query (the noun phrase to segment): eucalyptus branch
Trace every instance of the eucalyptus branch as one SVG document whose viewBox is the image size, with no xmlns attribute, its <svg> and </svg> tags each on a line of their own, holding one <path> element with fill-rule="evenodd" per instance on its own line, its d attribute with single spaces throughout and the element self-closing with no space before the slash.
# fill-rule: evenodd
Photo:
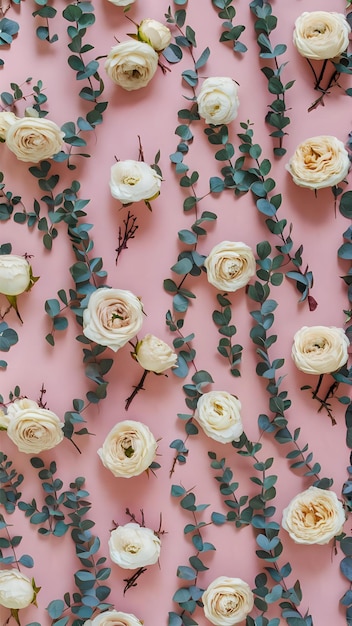
<svg viewBox="0 0 352 626">
<path fill-rule="evenodd" d="M 212 5 L 218 9 L 218 17 L 223 20 L 225 20 L 222 24 L 223 31 L 220 37 L 219 41 L 225 43 L 229 42 L 232 44 L 232 48 L 235 53 L 243 53 L 247 51 L 247 47 L 243 43 L 238 40 L 245 29 L 245 25 L 234 25 L 233 21 L 236 15 L 236 11 L 233 5 L 233 0 L 212 0 Z"/>
<path fill-rule="evenodd" d="M 290 119 L 287 115 L 286 93 L 293 85 L 295 81 L 291 80 L 285 84 L 282 81 L 282 74 L 288 62 L 282 63 L 280 66 L 277 58 L 286 52 L 287 46 L 283 44 L 272 45 L 270 38 L 271 32 L 277 28 L 277 17 L 272 14 L 272 8 L 271 3 L 265 0 L 253 0 L 250 4 L 250 8 L 252 12 L 258 19 L 255 21 L 254 28 L 257 35 L 257 42 L 260 49 L 259 57 L 266 59 L 272 59 L 274 63 L 274 68 L 267 66 L 260 68 L 268 81 L 268 89 L 271 94 L 275 94 L 276 98 L 269 106 L 269 111 L 265 116 L 265 121 L 275 129 L 269 136 L 278 139 L 279 146 L 275 147 L 273 151 L 275 155 L 280 157 L 286 154 L 286 150 L 283 146 L 283 138 L 288 133 L 284 130 L 290 123 Z"/>
<path fill-rule="evenodd" d="M 19 474 L 16 469 L 12 467 L 13 465 L 12 461 L 8 459 L 7 455 L 0 450 L 0 500 L 7 513 L 12 514 L 15 510 L 15 508 L 21 496 L 21 494 L 18 489 L 24 479 L 23 474 Z"/>
<path fill-rule="evenodd" d="M 237 377 L 241 375 L 238 365 L 241 363 L 243 346 L 236 344 L 232 344 L 232 338 L 237 332 L 236 326 L 230 323 L 232 318 L 231 309 L 231 301 L 227 298 L 228 294 L 224 293 L 225 294 L 217 294 L 217 300 L 222 310 L 214 310 L 212 315 L 214 323 L 219 327 L 219 333 L 223 336 L 219 341 L 218 347 L 217 349 L 220 355 L 226 359 L 230 366 L 230 372 L 232 376 Z"/>
<path fill-rule="evenodd" d="M 177 576 L 182 580 L 190 583 L 179 588 L 173 596 L 173 601 L 179 605 L 178 612 L 174 611 L 169 612 L 169 626 L 173 624 L 176 619 L 180 626 L 186 626 L 191 623 L 197 625 L 192 616 L 197 608 L 202 606 L 201 598 L 204 591 L 198 584 L 198 577 L 200 573 L 209 569 L 204 563 L 202 559 L 205 552 L 216 550 L 215 546 L 211 543 L 203 541 L 201 529 L 212 524 L 212 521 L 208 522 L 198 521 L 198 514 L 208 508 L 209 504 L 196 504 L 196 498 L 191 489 L 187 491 L 182 485 L 172 485 L 171 490 L 171 495 L 177 498 L 181 498 L 180 503 L 181 508 L 189 512 L 192 518 L 192 522 L 187 524 L 184 529 L 184 533 L 188 535 L 191 539 L 192 543 L 196 550 L 195 554 L 189 557 L 189 565 L 180 565 L 177 569 Z"/>
</svg>

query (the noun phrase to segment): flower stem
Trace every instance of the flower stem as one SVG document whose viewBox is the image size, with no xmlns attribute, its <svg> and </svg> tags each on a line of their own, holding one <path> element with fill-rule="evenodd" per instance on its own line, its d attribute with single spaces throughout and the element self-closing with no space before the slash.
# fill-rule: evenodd
<svg viewBox="0 0 352 626">
<path fill-rule="evenodd" d="M 132 392 L 128 398 L 126 399 L 125 410 L 127 411 L 131 403 L 140 390 L 143 390 L 143 385 L 149 370 L 144 370 L 143 374 L 137 386 L 135 386 Z"/>
</svg>

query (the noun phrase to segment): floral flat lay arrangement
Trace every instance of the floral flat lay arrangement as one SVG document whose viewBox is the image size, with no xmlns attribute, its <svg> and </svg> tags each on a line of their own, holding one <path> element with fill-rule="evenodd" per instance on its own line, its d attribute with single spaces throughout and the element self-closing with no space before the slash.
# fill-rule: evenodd
<svg viewBox="0 0 352 626">
<path fill-rule="evenodd" d="M 49 0 L 10 0 L 0 6 L 0 352 L 0 626 L 148 626 L 156 623 L 168 626 L 280 626 L 352 625 L 352 401 L 351 397 L 352 277 L 352 192 L 350 188 L 352 153 L 352 1 L 300 0 L 282 4 L 263 0 L 171 0 L 109 0 L 60 3 Z"/>
</svg>

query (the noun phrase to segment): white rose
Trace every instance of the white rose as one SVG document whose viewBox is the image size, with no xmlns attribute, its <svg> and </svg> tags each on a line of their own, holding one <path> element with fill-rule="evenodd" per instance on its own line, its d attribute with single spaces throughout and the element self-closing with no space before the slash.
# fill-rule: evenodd
<svg viewBox="0 0 352 626">
<path fill-rule="evenodd" d="M 344 14 L 335 12 L 321 11 L 303 12 L 296 20 L 293 35 L 293 41 L 299 53 L 304 57 L 315 60 L 332 59 L 337 57 L 346 50 L 349 44 L 349 36 L 351 29 L 349 24 Z"/>
<path fill-rule="evenodd" d="M 131 5 L 136 1 L 134 0 L 109 0 L 110 2 L 116 6 L 121 6 L 123 7 Z"/>
<path fill-rule="evenodd" d="M 209 283 L 221 290 L 228 292 L 234 292 L 247 285 L 253 275 L 255 274 L 256 266 L 255 258 L 250 247 L 242 242 L 223 241 L 215 246 L 210 252 L 205 260 L 204 265 L 207 271 L 207 278 Z"/>
<path fill-rule="evenodd" d="M 177 359 L 177 355 L 169 345 L 152 334 L 147 334 L 142 340 L 137 343 L 135 350 L 135 356 L 140 365 L 146 370 L 154 372 L 159 374 L 170 368 L 175 367 Z"/>
<path fill-rule="evenodd" d="M 295 184 L 299 186 L 306 187 L 310 189 L 318 189 L 336 185 L 346 178 L 350 167 L 350 162 L 347 150 L 345 148 L 343 142 L 332 136 L 327 136 L 323 135 L 310 138 L 298 145 L 286 168 L 291 175 Z"/>
<path fill-rule="evenodd" d="M 147 426 L 140 422 L 129 420 L 124 420 L 115 425 L 106 438 L 102 447 L 97 451 L 102 461 L 104 466 L 112 472 L 114 476 L 128 478 L 139 475 L 149 468 L 149 467 L 156 457 L 157 443 L 153 435 Z"/>
<path fill-rule="evenodd" d="M 16 122 L 19 119 L 14 113 L 6 111 L 2 111 L 1 113 L 0 111 L 0 141 L 5 141 L 6 139 L 7 132 L 10 126 Z"/>
<path fill-rule="evenodd" d="M 33 600 L 35 596 L 35 592 L 30 579 L 21 573 L 16 569 L 4 569 L 0 571 L 0 605 L 12 609 L 21 609 L 27 607 Z"/>
<path fill-rule="evenodd" d="M 0 293 L 10 296 L 16 296 L 24 292 L 30 287 L 31 281 L 31 266 L 24 257 L 11 254 L 6 254 L 4 255 L 0 255 Z"/>
<path fill-rule="evenodd" d="M 158 536 L 149 528 L 143 527 L 136 523 L 131 522 L 117 528 L 111 532 L 109 542 L 108 541 L 110 556 L 112 561 L 124 569 L 136 569 L 150 565 L 155 564 L 158 560 L 160 553 L 161 542 Z"/>
<path fill-rule="evenodd" d="M 116 162 L 111 168 L 110 185 L 111 195 L 125 204 L 142 200 L 149 201 L 158 196 L 160 192 L 161 182 L 161 176 L 149 165 L 141 161 L 129 160 Z"/>
<path fill-rule="evenodd" d="M 27 162 L 37 163 L 41 161 L 52 157 L 61 150 L 64 134 L 57 125 L 53 122 L 44 118 L 23 117 L 9 126 L 6 136 L 6 144 L 19 160 Z"/>
<path fill-rule="evenodd" d="M 225 391 L 211 391 L 200 396 L 198 400 L 194 418 L 199 424 L 207 436 L 221 443 L 227 443 L 233 441 L 238 441 L 243 431 L 243 427 L 240 413 L 241 409 L 241 403 L 237 397 Z"/>
<path fill-rule="evenodd" d="M 109 77 L 117 84 L 128 91 L 140 89 L 148 84 L 156 72 L 158 64 L 158 55 L 154 49 L 148 44 L 134 40 L 118 43 L 110 50 L 105 63 L 105 69 Z"/>
<path fill-rule="evenodd" d="M 129 340 L 136 336 L 142 326 L 143 320 L 143 310 L 141 301 L 131 292 L 127 290 L 117 289 L 111 289 L 103 287 L 93 292 L 89 299 L 87 308 L 83 311 L 83 334 L 88 338 L 103 346 L 107 346 L 116 352 L 120 348 L 124 346 Z"/>
<path fill-rule="evenodd" d="M 6 407 L 6 414 L 4 410 L 0 410 L 0 429 L 7 430 L 9 422 L 11 418 L 17 415 L 17 413 L 24 409 L 31 408 L 38 408 L 38 403 L 27 398 L 23 398 L 14 401 Z"/>
<path fill-rule="evenodd" d="M 147 19 L 142 20 L 138 28 L 138 35 L 141 40 L 146 43 L 152 46 L 155 51 L 160 52 L 166 48 L 170 43 L 172 38 L 170 29 L 165 25 L 154 19 L 147 18 Z"/>
<path fill-rule="evenodd" d="M 211 77 L 204 80 L 203 84 L 197 97 L 198 109 L 199 115 L 205 119 L 206 123 L 216 125 L 227 124 L 237 117 L 239 105 L 238 90 L 237 84 L 230 77 Z"/>
<path fill-rule="evenodd" d="M 293 343 L 291 354 L 295 364 L 299 370 L 309 374 L 318 374 L 331 373 L 336 371 L 346 363 L 348 358 L 349 339 L 342 328 L 321 326 L 314 326 L 310 327 L 304 326 L 295 333 Z"/>
<path fill-rule="evenodd" d="M 93 619 L 84 622 L 84 626 L 143 626 L 143 622 L 140 621 L 135 615 L 122 612 L 114 610 L 104 612 L 97 616 Z"/>
<path fill-rule="evenodd" d="M 220 576 L 211 583 L 202 595 L 202 601 L 204 605 L 204 612 L 205 616 L 210 622 L 216 626 L 232 626 L 245 620 L 248 614 L 252 611 L 254 604 L 254 596 L 248 584 L 239 578 L 232 578 L 224 576 Z"/>
<path fill-rule="evenodd" d="M 283 511 L 282 526 L 296 543 L 305 544 L 327 544 L 332 538 L 341 533 L 345 520 L 345 514 L 342 503 L 338 500 L 337 495 L 333 492 L 312 486 L 294 497 L 289 504 Z"/>
<path fill-rule="evenodd" d="M 52 411 L 39 407 L 36 405 L 21 409 L 14 407 L 12 411 L 9 406 L 8 415 L 9 419 L 7 429 L 7 433 L 9 437 L 15 444 L 18 448 L 20 452 L 24 452 L 30 454 L 34 454 L 51 449 L 60 443 L 64 437 L 63 430 L 64 424 Z"/>
</svg>

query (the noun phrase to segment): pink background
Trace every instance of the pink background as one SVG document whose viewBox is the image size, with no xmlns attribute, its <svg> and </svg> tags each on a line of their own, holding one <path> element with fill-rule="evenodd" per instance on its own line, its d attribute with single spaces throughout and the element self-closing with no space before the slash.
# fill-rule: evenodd
<svg viewBox="0 0 352 626">
<path fill-rule="evenodd" d="M 299 373 L 290 358 L 293 334 L 303 325 L 343 325 L 348 304 L 345 285 L 339 277 L 348 271 L 348 263 L 339 261 L 336 253 L 348 224 L 335 208 L 330 188 L 316 194 L 295 186 L 284 166 L 298 143 L 311 136 L 330 133 L 345 142 L 351 129 L 351 101 L 343 92 L 352 82 L 344 75 L 322 106 L 308 114 L 307 109 L 317 96 L 308 66 L 291 43 L 295 18 L 304 11 L 327 10 L 345 11 L 345 1 L 309 0 L 273 3 L 273 13 L 278 16 L 278 29 L 272 34 L 273 43 L 286 43 L 284 81 L 296 80 L 286 97 L 291 121 L 284 143 L 288 154 L 279 160 L 272 156 L 273 144 L 263 118 L 272 99 L 263 75 L 248 1 L 237 2 L 235 23 L 247 25 L 241 40 L 249 47 L 245 55 L 234 55 L 230 47 L 219 42 L 221 22 L 210 1 L 188 2 L 186 22 L 196 31 L 198 56 L 207 45 L 212 53 L 200 76 L 230 76 L 239 83 L 240 108 L 238 117 L 230 126 L 231 139 L 237 147 L 240 120 L 254 122 L 254 137 L 273 164 L 272 175 L 284 199 L 278 215 L 293 223 L 294 250 L 304 244 L 303 258 L 315 275 L 312 294 L 318 302 L 317 310 L 310 312 L 306 303 L 300 305 L 292 280 L 271 291 L 278 304 L 273 331 L 279 336 L 270 355 L 285 358 L 283 389 L 287 389 L 293 405 L 288 412 L 290 429 L 301 428 L 301 444 L 308 443 L 322 469 L 322 475 L 334 478 L 333 488 L 340 497 L 350 455 L 345 443 L 344 407 L 334 399 L 332 404 L 337 423 L 333 428 L 329 418 L 300 386 L 316 383 L 316 378 Z M 172 483 L 193 489 L 199 503 L 211 504 L 201 518 L 208 522 L 211 511 L 223 511 L 221 497 L 206 453 L 212 449 L 232 467 L 241 494 L 255 494 L 256 488 L 248 478 L 254 474 L 250 461 L 237 455 L 231 445 L 218 444 L 201 433 L 189 441 L 189 459 L 169 477 L 174 455 L 169 442 L 185 435 L 176 413 L 186 412 L 182 387 L 190 378 L 148 376 L 144 391 L 139 393 L 126 414 L 123 403 L 141 376 L 141 367 L 131 359 L 128 345 L 113 356 L 114 364 L 108 375 L 108 398 L 84 412 L 91 436 L 78 439 L 81 456 L 66 438 L 59 447 L 41 455 L 44 461 L 57 461 L 58 475 L 67 485 L 77 476 L 84 476 L 93 506 L 89 516 L 97 523 L 94 530 L 101 540 L 100 554 L 108 556 L 107 540 L 114 522 L 127 523 L 126 506 L 138 516 L 143 508 L 147 527 L 158 529 L 161 514 L 163 534 L 160 565 L 150 566 L 137 585 L 123 596 L 125 572 L 107 559 L 112 568 L 110 600 L 118 610 L 133 613 L 147 625 L 167 623 L 167 612 L 177 609 L 171 598 L 182 582 L 176 577 L 177 565 L 185 565 L 195 550 L 182 528 L 192 519 L 169 494 Z M 149 331 L 170 343 L 173 339 L 165 324 L 165 313 L 172 305 L 171 297 L 163 289 L 164 278 L 175 278 L 169 268 L 176 262 L 180 248 L 176 232 L 193 224 L 194 213 L 183 214 L 182 205 L 185 195 L 168 157 L 179 143 L 175 132 L 178 110 L 187 106 L 191 90 L 182 82 L 181 71 L 194 67 L 186 50 L 183 60 L 164 75 L 159 68 L 149 86 L 139 91 L 125 92 L 106 77 L 101 60 L 100 72 L 105 82 L 104 98 L 110 102 L 102 124 L 88 137 L 91 159 L 74 159 L 78 169 L 70 173 L 64 164 L 53 163 L 53 170 L 60 174 L 60 188 L 75 178 L 81 182 L 80 198 L 90 199 L 87 220 L 93 224 L 94 253 L 102 257 L 110 286 L 128 289 L 142 298 L 146 315 L 140 338 Z M 0 374 L 3 398 L 18 384 L 23 394 L 36 400 L 44 382 L 48 407 L 61 417 L 72 407 L 72 398 L 83 398 L 89 387 L 82 363 L 81 345 L 74 339 L 80 330 L 72 315 L 67 332 L 57 333 L 55 349 L 44 340 L 51 323 L 44 311 L 44 300 L 55 297 L 58 289 L 74 287 L 68 269 L 75 261 L 63 223 L 51 252 L 44 250 L 39 232 L 10 222 L 1 224 L 1 243 L 11 242 L 13 254 L 32 254 L 33 273 L 41 277 L 31 292 L 18 298 L 23 322 L 21 326 L 13 311 L 5 319 L 19 333 L 19 343 L 2 357 L 8 361 L 8 369 Z M 250 440 L 258 441 L 257 416 L 269 410 L 264 381 L 255 374 L 256 353 L 249 336 L 253 304 L 242 290 L 230 296 L 237 333 L 234 340 L 244 346 L 240 378 L 233 379 L 224 360 L 217 353 L 219 334 L 212 320 L 217 291 L 201 276 L 185 283 L 198 296 L 186 314 L 184 334 L 195 332 L 196 365 L 210 372 L 215 382 L 209 389 L 224 389 L 240 397 L 245 431 Z M 85 113 L 84 102 L 77 96 L 82 85 L 67 64 L 67 23 L 60 15 L 66 4 L 56 3 L 57 17 L 50 21 L 51 34 L 58 32 L 60 41 L 51 45 L 36 38 L 35 28 L 45 22 L 30 15 L 39 7 L 28 1 L 10 9 L 6 16 L 19 22 L 21 28 L 10 49 L 0 49 L 5 65 L 1 72 L 1 90 L 9 91 L 9 82 L 23 83 L 29 76 L 44 83 L 49 118 L 60 125 Z M 342 554 L 332 546 L 296 546 L 285 531 L 280 532 L 284 550 L 279 565 L 290 561 L 293 571 L 288 583 L 300 580 L 303 592 L 302 613 L 311 612 L 315 624 L 341 626 L 345 623 L 344 608 L 338 604 L 348 585 L 338 569 Z M 14 534 L 24 534 L 19 550 L 34 555 L 34 570 L 22 570 L 41 586 L 37 606 L 21 611 L 21 622 L 51 623 L 45 609 L 50 601 L 74 590 L 73 573 L 81 567 L 68 532 L 64 538 L 42 538 L 19 510 L 12 516 L 6 516 Z M 130 208 L 140 227 L 115 266 L 118 230 L 128 211 L 109 195 L 110 168 L 116 159 L 138 159 L 138 134 L 141 138 L 146 162 L 152 163 L 159 149 L 163 180 L 161 192 L 149 212 L 142 201 Z M 114 478 L 101 462 L 96 452 L 114 424 L 128 417 L 146 423 L 159 441 L 157 477 L 144 475 L 127 480 Z M 221 240 L 244 241 L 255 250 L 257 242 L 268 239 L 274 247 L 278 242 L 267 230 L 250 194 L 235 199 L 230 190 L 204 198 L 199 207 L 219 215 L 197 250 L 205 255 Z M 264 563 L 257 559 L 253 528 L 207 526 L 203 536 L 218 548 L 204 557 L 209 570 L 200 574 L 198 584 L 204 588 L 219 575 L 241 577 L 252 586 Z M 95 4 L 96 25 L 89 29 L 85 40 L 94 45 L 91 58 L 106 55 L 117 40 L 124 41 L 134 28 L 119 8 L 103 0 Z M 275 520 L 281 521 L 282 511 L 292 497 L 310 485 L 300 471 L 292 471 L 285 456 L 290 447 L 277 445 L 270 436 L 262 436 L 262 458 L 274 456 L 273 473 L 278 474 Z M 21 196 L 28 211 L 41 193 L 25 162 L 18 162 L 3 143 L 0 147 L 0 166 L 8 189 Z M 219 175 L 220 167 L 204 134 L 202 120 L 192 125 L 195 138 L 185 161 L 201 174 L 196 189 L 198 196 L 208 193 L 209 177 Z M 41 486 L 26 454 L 21 454 L 2 432 L 1 448 L 25 476 L 22 500 L 41 499 Z M 169 3 L 155 0 L 137 0 L 127 15 L 137 23 L 149 16 L 163 22 Z M 9 610 L 0 608 L 0 624 L 5 623 Z M 201 624 L 207 622 L 199 608 L 194 618 Z M 16 110 L 21 116 L 31 97 Z M 31 87 L 24 85 L 24 93 L 31 93 Z M 351 533 L 348 521 L 344 532 Z"/>
</svg>

